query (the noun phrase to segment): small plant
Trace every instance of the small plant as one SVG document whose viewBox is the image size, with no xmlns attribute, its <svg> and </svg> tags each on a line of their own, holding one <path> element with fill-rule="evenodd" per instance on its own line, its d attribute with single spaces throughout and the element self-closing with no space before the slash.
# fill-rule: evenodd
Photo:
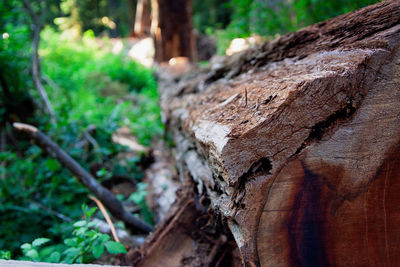
<svg viewBox="0 0 400 267">
<path fill-rule="evenodd" d="M 6 260 L 10 260 L 11 258 L 11 252 L 9 251 L 5 251 L 1 250 L 0 253 L 0 259 Z"/>
<path fill-rule="evenodd" d="M 89 263 L 100 257 L 104 254 L 105 249 L 112 254 L 127 253 L 125 248 L 120 242 L 111 241 L 109 235 L 100 233 L 97 228 L 94 228 L 97 222 L 89 222 L 90 218 L 96 210 L 96 208 L 88 208 L 84 204 L 82 208 L 84 211 L 85 219 L 73 223 L 74 229 L 72 233 L 72 237 L 64 239 L 64 243 L 48 246 L 42 246 L 52 241 L 47 238 L 37 238 L 31 243 L 24 243 L 21 247 L 24 256 L 20 259 L 27 260 L 57 263 L 65 263 L 69 264 L 76 263 Z"/>
</svg>

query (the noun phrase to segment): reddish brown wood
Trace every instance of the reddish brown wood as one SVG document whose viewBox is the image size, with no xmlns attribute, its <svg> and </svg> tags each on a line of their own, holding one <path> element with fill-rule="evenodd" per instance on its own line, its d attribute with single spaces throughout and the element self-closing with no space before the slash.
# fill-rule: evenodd
<svg viewBox="0 0 400 267">
<path fill-rule="evenodd" d="M 174 57 L 186 57 L 190 60 L 195 59 L 195 43 L 192 28 L 192 0 L 152 0 L 152 24 L 151 29 L 155 41 L 156 53 L 156 62 L 164 62 Z"/>
<path fill-rule="evenodd" d="M 137 36 L 145 36 L 150 34 L 150 30 L 151 22 L 149 7 L 149 0 L 138 0 L 137 3 L 136 8 L 136 12 L 134 28 L 134 34 Z"/>
</svg>

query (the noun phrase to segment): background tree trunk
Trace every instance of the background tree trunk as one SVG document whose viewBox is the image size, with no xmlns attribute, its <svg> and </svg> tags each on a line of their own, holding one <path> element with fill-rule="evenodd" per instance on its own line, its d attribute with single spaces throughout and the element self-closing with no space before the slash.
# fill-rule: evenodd
<svg viewBox="0 0 400 267">
<path fill-rule="evenodd" d="M 120 5 L 119 0 L 108 0 L 107 4 L 108 8 L 109 15 L 108 15 L 113 22 L 115 23 L 114 27 L 109 29 L 109 34 L 111 38 L 118 38 L 116 37 L 120 36 L 120 20 L 118 16 L 115 14 L 118 14 L 118 6 Z"/>
<path fill-rule="evenodd" d="M 33 25 L 32 55 L 32 77 L 35 87 L 38 91 L 52 122 L 56 123 L 55 114 L 50 101 L 43 85 L 41 81 L 41 77 L 40 60 L 38 52 L 39 48 L 40 37 L 40 33 L 43 27 L 43 18 L 46 12 L 46 10 L 39 8 L 39 12 L 36 12 L 30 2 L 26 0 L 24 0 L 23 3 L 29 14 L 31 18 Z M 47 2 L 44 2 L 44 4 L 47 9 Z M 40 6 L 41 1 L 39 1 Z"/>
<path fill-rule="evenodd" d="M 167 123 L 176 145 L 177 162 L 182 181 L 193 181 L 192 193 L 195 200 L 209 199 L 209 214 L 215 222 L 213 240 L 224 240 L 228 243 L 232 235 L 245 266 L 387 266 L 400 264 L 400 195 L 400 25 L 400 1 L 384 2 L 308 27 L 265 44 L 260 48 L 225 59 L 225 64 L 208 72 L 195 72 L 182 77 L 178 84 L 171 80 L 161 80 L 161 102 Z M 182 212 L 176 220 L 165 220 L 166 228 L 157 230 L 152 240 L 139 251 L 141 262 L 152 259 L 152 264 L 165 262 L 167 256 L 160 251 L 170 245 L 171 239 L 164 237 L 179 225 L 190 225 L 179 238 L 186 242 L 184 248 L 174 247 L 175 266 L 197 265 L 186 258 L 190 249 L 194 258 L 206 258 L 208 254 L 195 249 L 207 237 L 195 229 L 205 229 L 193 223 L 193 217 L 182 215 L 183 205 L 178 201 L 174 209 Z M 227 262 L 234 265 L 234 253 L 224 253 L 223 241 L 218 247 L 212 264 Z"/>
<path fill-rule="evenodd" d="M 164 62 L 174 57 L 186 57 L 190 60 L 195 60 L 195 43 L 192 30 L 193 26 L 192 21 L 192 0 L 151 0 L 152 8 L 152 19 L 151 32 L 155 40 L 156 54 L 156 62 Z"/>
<path fill-rule="evenodd" d="M 134 32 L 136 36 L 145 36 L 150 34 L 150 30 L 151 22 L 148 0 L 139 0 L 137 1 L 136 12 L 135 23 L 134 28 Z"/>
</svg>

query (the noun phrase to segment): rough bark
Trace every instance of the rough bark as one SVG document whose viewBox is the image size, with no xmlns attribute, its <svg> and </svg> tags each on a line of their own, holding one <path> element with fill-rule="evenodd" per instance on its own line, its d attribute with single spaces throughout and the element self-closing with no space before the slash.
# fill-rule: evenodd
<svg viewBox="0 0 400 267">
<path fill-rule="evenodd" d="M 400 46 L 400 2 L 393 0 L 384 2 L 308 27 L 265 44 L 258 48 L 227 58 L 225 63 L 206 71 L 188 74 L 178 82 L 164 80 L 161 102 L 166 120 L 176 145 L 179 171 L 187 174 L 185 179 L 193 180 L 196 188 L 195 195 L 208 197 L 213 213 L 232 234 L 240 251 L 244 266 L 393 266 L 400 265 L 400 195 Z M 155 241 L 161 248 L 165 241 L 161 238 Z M 153 258 L 163 263 L 163 255 Z M 185 250 L 175 247 L 183 255 Z"/>
<path fill-rule="evenodd" d="M 146 200 L 153 213 L 155 223 L 157 224 L 162 221 L 167 214 L 171 206 L 176 201 L 176 192 L 179 187 L 180 183 L 176 168 L 175 160 L 167 144 L 160 140 L 152 145 L 152 151 L 150 152 L 150 156 L 153 161 L 149 167 L 147 167 L 144 173 L 144 180 L 149 184 L 148 193 Z"/>
<path fill-rule="evenodd" d="M 155 41 L 156 53 L 155 58 L 157 62 L 164 62 L 174 57 L 186 57 L 190 60 L 195 59 L 195 42 L 192 30 L 193 30 L 192 19 L 192 0 L 151 0 L 152 18 L 151 32 Z"/>
</svg>

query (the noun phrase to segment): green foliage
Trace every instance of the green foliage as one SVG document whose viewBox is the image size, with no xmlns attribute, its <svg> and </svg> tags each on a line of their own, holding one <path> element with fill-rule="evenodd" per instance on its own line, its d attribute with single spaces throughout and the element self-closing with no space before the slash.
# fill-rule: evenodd
<svg viewBox="0 0 400 267">
<path fill-rule="evenodd" d="M 232 11 L 230 24 L 225 29 L 217 31 L 218 42 L 217 47 L 218 53 L 223 53 L 233 38 L 242 37 L 247 37 L 253 34 L 257 34 L 269 38 L 278 34 L 282 34 L 294 31 L 302 27 L 334 17 L 347 12 L 353 11 L 362 7 L 378 2 L 380 0 L 297 0 L 293 1 L 283 0 L 266 1 L 250 0 L 230 0 L 229 7 Z"/>
<path fill-rule="evenodd" d="M 229 3 L 229 0 L 193 0 L 193 21 L 194 27 L 203 33 L 213 34 L 215 29 L 222 29 L 226 27 L 229 23 L 231 18 L 231 11 Z"/>
<path fill-rule="evenodd" d="M 6 248 L 12 251 L 19 247 L 21 243 L 31 240 L 43 234 L 56 238 L 62 233 L 59 228 L 71 228 L 64 223 L 60 223 L 60 219 L 53 214 L 42 208 L 43 207 L 65 214 L 72 218 L 77 218 L 80 214 L 79 210 L 80 205 L 86 201 L 87 190 L 76 181 L 66 170 L 62 169 L 60 165 L 52 159 L 47 158 L 38 147 L 31 147 L 26 150 L 24 158 L 20 158 L 16 153 L 10 152 L 0 152 L 0 169 L 3 179 L 0 179 L 0 196 L 1 202 L 0 209 L 0 215 L 2 222 L 0 229 L 0 249 Z"/>
<path fill-rule="evenodd" d="M 16 1 L 9 0 L 0 2 L 0 127 L 4 126 L 5 122 L 10 122 L 16 120 L 21 120 L 29 118 L 32 114 L 34 109 L 31 97 L 27 88 L 31 88 L 32 80 L 29 75 L 31 52 L 29 30 L 28 25 L 29 21 L 25 15 L 21 13 L 22 5 L 21 1 Z"/>
<path fill-rule="evenodd" d="M 157 84 L 150 71 L 141 65 L 121 55 L 114 55 L 109 52 L 99 49 L 99 44 L 95 40 L 92 33 L 87 32 L 81 42 L 76 42 L 66 39 L 62 42 L 58 41 L 63 37 L 47 28 L 43 34 L 43 45 L 41 51 L 43 56 L 42 65 L 43 72 L 57 84 L 59 88 L 48 88 L 50 98 L 58 100 L 55 107 L 57 113 L 65 113 L 67 108 L 69 112 L 65 115 L 67 122 L 76 121 L 87 124 L 92 123 L 109 133 L 113 132 L 118 126 L 125 125 L 131 128 L 134 135 L 138 137 L 139 141 L 145 145 L 149 145 L 154 135 L 162 134 L 163 128 L 160 118 L 160 110 L 158 104 Z"/>
<path fill-rule="evenodd" d="M 8 251 L 1 250 L 0 253 L 0 259 L 6 260 L 10 260 L 11 258 L 11 253 L 12 252 Z"/>
<path fill-rule="evenodd" d="M 100 233 L 97 228 L 94 228 L 96 223 L 89 221 L 90 218 L 96 210 L 95 208 L 89 209 L 84 205 L 83 208 L 85 215 L 85 219 L 78 221 L 73 224 L 74 229 L 68 238 L 65 238 L 62 243 L 52 245 L 44 247 L 43 245 L 51 242 L 50 238 L 37 238 L 31 243 L 25 243 L 20 247 L 24 255 L 19 260 L 25 260 L 47 262 L 57 263 L 61 262 L 70 264 L 75 263 L 89 263 L 102 256 L 104 252 L 104 247 L 111 254 L 127 253 L 126 249 L 120 242 L 110 241 L 110 236 Z"/>
<path fill-rule="evenodd" d="M 115 0 L 111 1 L 103 0 L 61 0 L 60 6 L 64 16 L 56 18 L 55 22 L 59 25 L 61 30 L 66 31 L 73 32 L 80 36 L 81 33 L 90 29 L 94 31 L 97 35 L 106 33 L 112 37 L 123 36 L 129 35 L 131 22 L 133 21 L 135 1 L 125 1 Z"/>
<path fill-rule="evenodd" d="M 327 1 L 317 0 L 299 0 L 294 2 L 293 9 L 297 16 L 295 22 L 294 22 L 297 27 L 302 27 L 314 23 L 328 19 L 345 13 L 350 12 L 363 7 L 379 2 L 381 0 L 331 0 Z"/>
<path fill-rule="evenodd" d="M 126 159 L 116 156 L 122 152 L 127 152 L 126 148 L 111 141 L 111 134 L 122 125 L 129 126 L 142 144 L 149 145 L 154 138 L 160 137 L 163 131 L 158 104 L 157 85 L 150 70 L 120 55 L 114 55 L 102 48 L 91 32 L 86 33 L 81 41 L 72 41 L 66 37 L 47 28 L 43 33 L 40 52 L 44 76 L 53 81 L 57 86 L 45 85 L 57 117 L 57 124 L 50 124 L 48 117 L 38 112 L 31 122 L 42 130 L 85 168 L 89 170 L 92 166 L 100 166 L 99 180 L 103 181 L 114 175 L 123 175 L 141 181 L 142 171 L 137 165 L 140 156 Z M 57 214 L 65 215 L 73 220 L 79 218 L 81 204 L 87 202 L 88 191 L 66 170 L 55 160 L 35 146 L 26 141 L 19 141 L 18 146 L 21 151 L 19 154 L 8 145 L 6 151 L 0 153 L 0 217 L 2 222 L 0 226 L 0 250 L 5 249 L 10 250 L 12 254 L 18 256 L 20 244 L 45 236 L 57 242 L 66 238 L 66 233 L 72 232 L 72 226 Z M 89 143 L 83 133 L 93 125 L 95 129 L 90 133 L 98 146 Z M 38 257 L 50 249 L 39 246 Z M 148 218 L 151 214 L 148 209 L 139 214 Z M 100 245 L 96 245 L 95 254 L 99 255 L 101 251 Z M 23 78 L 30 82 L 29 71 Z M 36 99 L 40 99 L 34 90 L 32 94 Z M 19 140 L 23 140 L 23 136 L 15 133 Z M 116 249 L 111 243 L 107 243 L 110 249 Z M 35 257 L 35 252 L 30 252 L 31 257 Z M 66 255 L 60 254 L 61 260 Z M 46 252 L 47 259 L 51 255 Z M 57 259 L 57 253 L 52 258 Z M 8 57 L 12 58 L 11 51 Z"/>
<path fill-rule="evenodd" d="M 131 201 L 140 206 L 142 216 L 144 220 L 150 224 L 154 224 L 154 220 L 153 215 L 146 202 L 146 197 L 149 193 L 145 190 L 148 186 L 148 184 L 144 183 L 138 183 L 137 186 L 137 191 L 131 194 L 129 198 Z"/>
</svg>

